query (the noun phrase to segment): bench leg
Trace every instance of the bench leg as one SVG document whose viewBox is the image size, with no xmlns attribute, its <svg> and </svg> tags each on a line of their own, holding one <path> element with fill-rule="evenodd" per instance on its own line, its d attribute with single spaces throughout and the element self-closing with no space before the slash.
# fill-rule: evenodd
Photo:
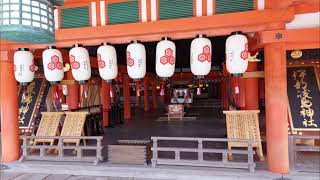
<svg viewBox="0 0 320 180">
<path fill-rule="evenodd" d="M 232 153 L 228 153 L 228 160 L 231 161 L 234 159 Z M 228 145 L 228 150 L 231 150 L 232 148 L 232 147 Z"/>
</svg>

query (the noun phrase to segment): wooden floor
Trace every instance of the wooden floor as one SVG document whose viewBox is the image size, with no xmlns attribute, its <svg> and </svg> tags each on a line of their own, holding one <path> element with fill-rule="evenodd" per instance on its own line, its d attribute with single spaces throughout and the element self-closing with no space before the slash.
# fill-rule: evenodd
<svg viewBox="0 0 320 180">
<path fill-rule="evenodd" d="M 157 179 L 138 178 L 122 177 L 109 177 L 89 176 L 81 176 L 54 174 L 29 174 L 9 173 L 5 173 L 1 172 L 0 175 L 0 179 L 3 180 L 159 180 Z"/>
</svg>

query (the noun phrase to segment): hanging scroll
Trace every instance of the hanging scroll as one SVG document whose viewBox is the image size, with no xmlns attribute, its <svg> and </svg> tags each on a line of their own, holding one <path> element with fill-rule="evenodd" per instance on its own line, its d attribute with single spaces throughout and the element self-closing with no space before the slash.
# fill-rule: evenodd
<svg viewBox="0 0 320 180">
<path fill-rule="evenodd" d="M 316 72 L 314 66 L 302 66 L 298 67 L 288 67 L 287 72 L 287 86 L 289 105 L 289 111 L 290 125 L 292 130 L 307 131 L 320 131 L 320 95 L 319 80 Z"/>
</svg>

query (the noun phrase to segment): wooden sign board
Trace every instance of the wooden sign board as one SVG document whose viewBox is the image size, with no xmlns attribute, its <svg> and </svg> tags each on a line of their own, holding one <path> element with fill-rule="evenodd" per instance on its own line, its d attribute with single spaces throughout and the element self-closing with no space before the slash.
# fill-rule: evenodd
<svg viewBox="0 0 320 180">
<path fill-rule="evenodd" d="M 46 95 L 47 97 L 47 92 L 49 87 L 49 83 L 46 81 L 44 77 L 36 77 L 25 89 L 19 88 L 19 93 L 18 97 L 19 101 L 18 106 L 19 104 L 19 128 L 22 133 L 31 133 L 34 123 L 35 118 L 39 116 L 41 111 L 39 111 L 41 107 L 40 106 L 45 103 Z M 22 98 L 23 94 L 24 91 L 25 93 L 25 99 Z"/>
<path fill-rule="evenodd" d="M 320 95 L 319 80 L 314 66 L 300 66 L 298 67 L 288 67 L 287 72 L 287 81 L 288 101 L 290 124 L 292 130 L 305 131 L 320 131 Z"/>
</svg>

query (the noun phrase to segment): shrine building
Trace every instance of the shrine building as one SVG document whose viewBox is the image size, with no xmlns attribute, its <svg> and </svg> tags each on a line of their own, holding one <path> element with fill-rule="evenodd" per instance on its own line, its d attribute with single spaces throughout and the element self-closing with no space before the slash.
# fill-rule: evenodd
<svg viewBox="0 0 320 180">
<path fill-rule="evenodd" d="M 10 164 L 43 161 L 47 162 L 76 163 L 92 162 L 103 167 L 116 164 L 123 164 L 134 167 L 140 165 L 154 169 L 164 166 L 174 168 L 178 166 L 207 168 L 240 169 L 251 172 L 266 171 L 278 174 L 290 174 L 302 171 L 314 171 L 319 173 L 320 125 L 320 0 L 104 0 L 0 0 L 0 65 L 1 161 L 10 168 Z"/>
</svg>

